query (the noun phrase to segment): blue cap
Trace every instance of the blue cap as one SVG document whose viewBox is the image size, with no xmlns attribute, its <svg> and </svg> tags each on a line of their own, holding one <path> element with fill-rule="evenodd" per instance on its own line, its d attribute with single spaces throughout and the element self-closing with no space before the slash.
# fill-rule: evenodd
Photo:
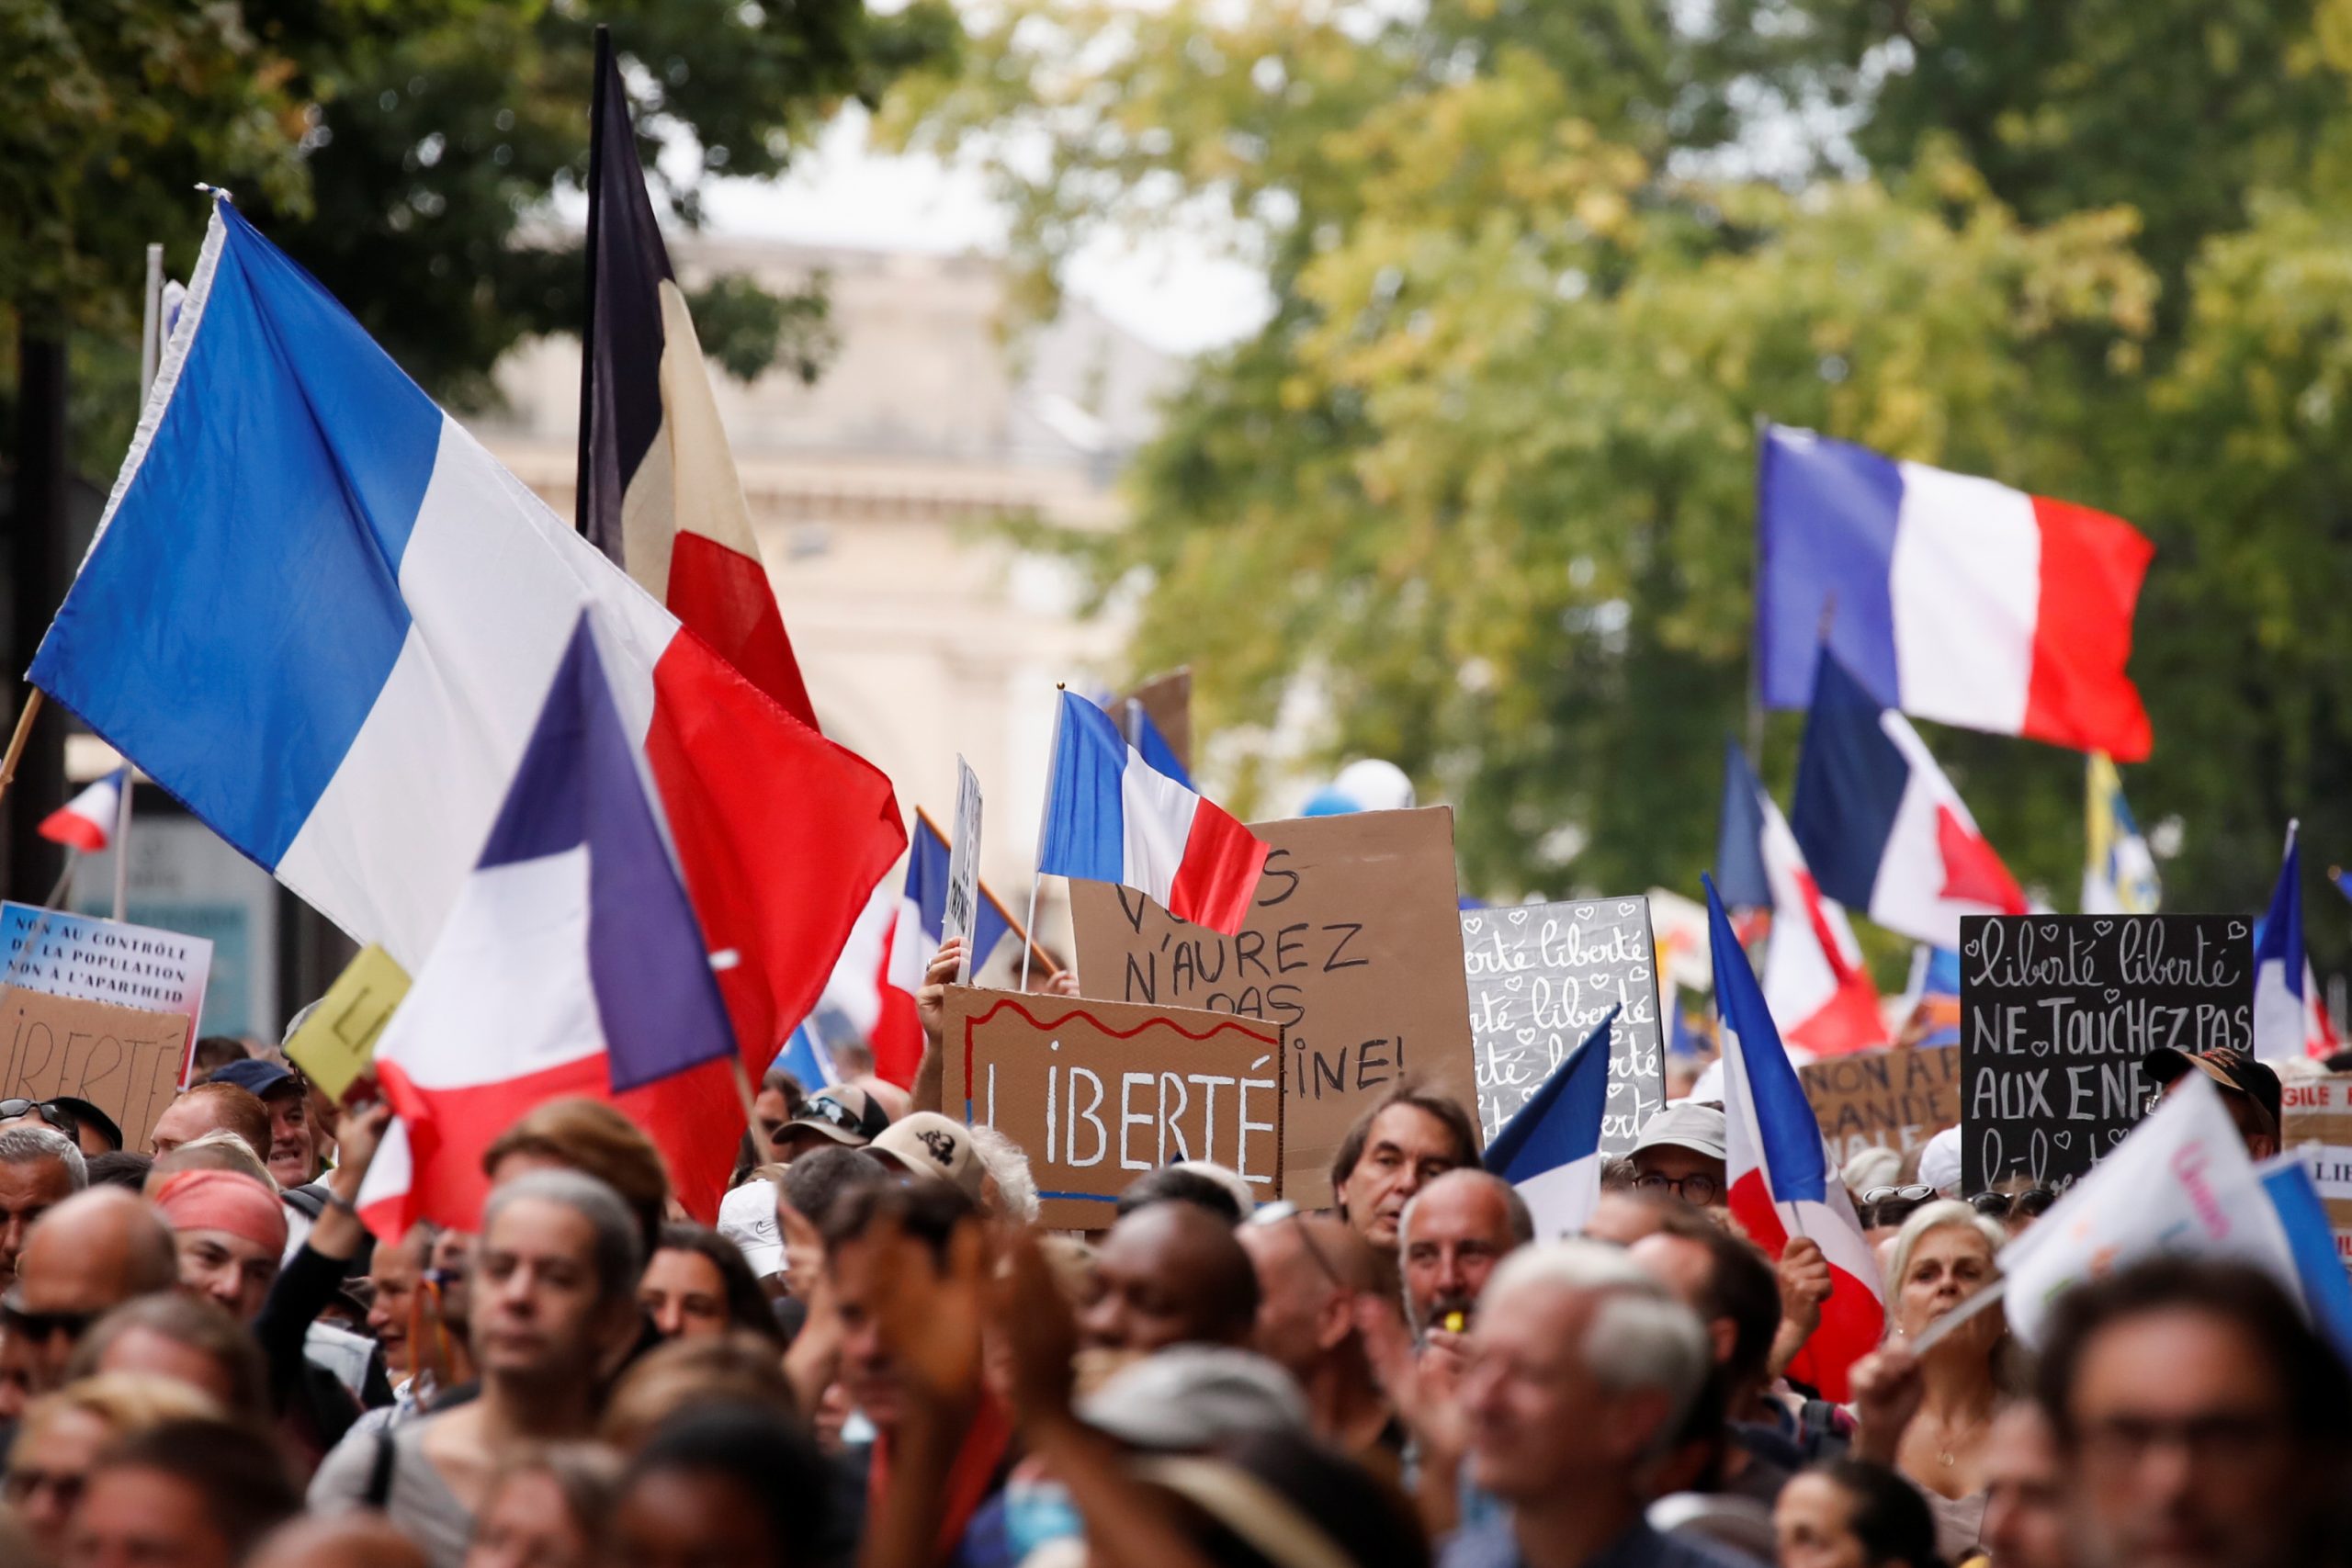
<svg viewBox="0 0 2352 1568">
<path fill-rule="evenodd" d="M 246 1058 L 227 1063 L 213 1071 L 206 1081 L 230 1084 L 244 1089 L 259 1098 L 265 1098 L 284 1084 L 298 1081 L 293 1074 L 275 1062 L 255 1058 Z"/>
</svg>

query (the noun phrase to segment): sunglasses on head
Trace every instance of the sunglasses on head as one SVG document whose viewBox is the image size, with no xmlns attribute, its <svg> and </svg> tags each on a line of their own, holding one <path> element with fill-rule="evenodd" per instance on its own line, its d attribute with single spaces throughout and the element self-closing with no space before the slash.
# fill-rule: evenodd
<svg viewBox="0 0 2352 1568">
<path fill-rule="evenodd" d="M 0 1100 L 0 1122 L 13 1121 L 29 1114 L 36 1115 L 51 1128 L 71 1138 L 78 1137 L 78 1122 L 70 1110 L 54 1101 L 37 1101 L 27 1098 L 16 1097 Z"/>
<path fill-rule="evenodd" d="M 800 1111 L 792 1120 L 803 1122 L 820 1121 L 844 1131 L 854 1134 L 862 1132 L 861 1120 L 849 1107 L 827 1096 L 818 1095 L 807 1100 Z"/>
<path fill-rule="evenodd" d="M 1968 1201 L 1979 1215 L 1997 1219 L 2038 1218 L 2054 1205 L 2059 1194 L 2051 1189 L 2036 1186 L 2010 1193 L 1994 1191 L 1976 1194 Z"/>
</svg>

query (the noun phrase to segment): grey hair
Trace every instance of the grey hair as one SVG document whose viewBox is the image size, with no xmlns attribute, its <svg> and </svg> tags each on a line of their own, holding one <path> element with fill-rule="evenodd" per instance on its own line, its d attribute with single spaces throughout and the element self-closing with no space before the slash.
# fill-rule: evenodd
<svg viewBox="0 0 2352 1568">
<path fill-rule="evenodd" d="M 1901 1225 L 1890 1254 L 1885 1279 L 1885 1295 L 1890 1303 L 1895 1298 L 1919 1243 L 1933 1231 L 1948 1228 L 1969 1229 L 1985 1242 L 1996 1261 L 2008 1236 L 2001 1224 L 1979 1213 L 1967 1202 L 1948 1199 L 1929 1202 L 1914 1211 Z M 1890 1312 L 1887 1322 L 1891 1333 L 1894 1319 Z"/>
<path fill-rule="evenodd" d="M 85 1190 L 88 1181 L 85 1158 L 75 1142 L 51 1127 L 28 1123 L 0 1129 L 0 1164 L 23 1165 L 51 1158 L 62 1164 L 68 1173 L 71 1191 Z"/>
<path fill-rule="evenodd" d="M 1503 1179 L 1475 1166 L 1457 1168 L 1440 1174 L 1408 1199 L 1399 1216 L 1397 1230 L 1399 1257 L 1408 1241 L 1414 1212 L 1423 1195 L 1442 1183 L 1457 1179 L 1478 1184 L 1490 1184 L 1502 1197 L 1513 1248 L 1523 1247 L 1535 1240 L 1535 1229 L 1532 1211 L 1515 1187 Z"/>
<path fill-rule="evenodd" d="M 1579 1348 L 1589 1371 L 1611 1393 L 1654 1388 L 1668 1396 L 1669 1411 L 1647 1444 L 1647 1457 L 1656 1458 L 1671 1447 L 1702 1393 L 1713 1366 L 1710 1339 L 1698 1316 L 1623 1248 L 1578 1237 L 1522 1247 L 1498 1266 L 1485 1293 L 1487 1313 L 1516 1292 L 1542 1286 L 1600 1295 Z"/>
<path fill-rule="evenodd" d="M 275 1196 L 281 1193 L 280 1184 L 243 1136 L 225 1128 L 216 1128 L 156 1156 L 148 1179 L 159 1183 L 163 1178 L 188 1169 L 228 1169 L 263 1183 Z"/>
<path fill-rule="evenodd" d="M 518 1201 L 537 1201 L 566 1207 L 588 1221 L 594 1234 L 593 1252 L 600 1298 L 606 1302 L 634 1297 L 644 1261 L 641 1227 L 628 1205 L 607 1183 L 573 1169 L 543 1169 L 528 1173 L 494 1188 L 485 1203 L 480 1235 L 486 1239 L 503 1211 Z"/>
<path fill-rule="evenodd" d="M 989 1178 L 995 1182 L 1001 1216 L 1024 1224 L 1035 1224 L 1040 1214 L 1040 1198 L 1026 1154 L 1016 1143 L 992 1125 L 974 1124 L 968 1128 L 974 1153 Z"/>
</svg>

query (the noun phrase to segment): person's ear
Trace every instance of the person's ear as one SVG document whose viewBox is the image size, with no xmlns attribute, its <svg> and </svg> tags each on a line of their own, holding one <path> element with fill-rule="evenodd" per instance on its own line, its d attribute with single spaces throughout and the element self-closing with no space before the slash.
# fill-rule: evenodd
<svg viewBox="0 0 2352 1568">
<path fill-rule="evenodd" d="M 1336 1348 L 1356 1331 L 1355 1294 L 1351 1292 L 1334 1291 L 1328 1293 L 1317 1311 L 1316 1327 L 1316 1344 L 1319 1351 L 1328 1352 Z"/>
<path fill-rule="evenodd" d="M 1672 1436 L 1662 1429 L 1673 1415 L 1671 1403 L 1664 1390 L 1638 1388 L 1615 1396 L 1611 1417 L 1597 1424 L 1605 1436 L 1610 1450 L 1620 1462 L 1630 1465 L 1669 1450 Z"/>
<path fill-rule="evenodd" d="M 1712 1345 L 1713 1359 L 1717 1366 L 1727 1365 L 1736 1343 L 1738 1327 L 1736 1321 L 1728 1317 L 1717 1317 L 1708 1321 L 1707 1325 Z"/>
</svg>

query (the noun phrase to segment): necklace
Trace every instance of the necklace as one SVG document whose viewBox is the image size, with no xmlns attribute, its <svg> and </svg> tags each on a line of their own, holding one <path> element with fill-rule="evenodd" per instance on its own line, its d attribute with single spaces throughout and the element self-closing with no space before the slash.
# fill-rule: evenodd
<svg viewBox="0 0 2352 1568">
<path fill-rule="evenodd" d="M 1951 1441 L 1952 1434 L 1947 1429 L 1942 1435 L 1945 1440 L 1944 1444 L 1938 1447 L 1936 1456 L 1941 1466 L 1947 1469 L 1954 1468 L 1957 1462 Z M 1960 1430 L 1959 1437 L 1962 1441 L 1984 1426 L 1989 1417 L 1981 1416 Z"/>
</svg>

